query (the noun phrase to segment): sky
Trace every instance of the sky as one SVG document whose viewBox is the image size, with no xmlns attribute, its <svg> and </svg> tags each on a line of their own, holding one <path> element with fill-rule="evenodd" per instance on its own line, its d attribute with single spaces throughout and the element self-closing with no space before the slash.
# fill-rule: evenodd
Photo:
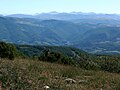
<svg viewBox="0 0 120 90">
<path fill-rule="evenodd" d="M 33 14 L 47 12 L 55 11 L 60 12 L 74 12 L 72 11 L 79 12 L 83 12 L 87 13 L 87 12 L 104 13 L 111 14 L 116 13 L 120 14 L 120 0 L 0 0 L 0 14 L 6 15 L 11 14 Z"/>
</svg>

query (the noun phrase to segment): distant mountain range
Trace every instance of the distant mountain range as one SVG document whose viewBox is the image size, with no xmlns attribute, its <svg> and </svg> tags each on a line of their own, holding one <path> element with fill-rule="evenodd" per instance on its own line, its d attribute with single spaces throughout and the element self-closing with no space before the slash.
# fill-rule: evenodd
<svg viewBox="0 0 120 90">
<path fill-rule="evenodd" d="M 48 19 L 62 20 L 68 20 L 83 19 L 105 19 L 103 20 L 108 19 L 113 19 L 117 20 L 120 19 L 120 15 L 118 14 L 101 14 L 103 13 L 99 14 L 93 13 L 94 12 L 88 13 L 77 12 L 65 13 L 66 12 L 60 13 L 53 11 L 54 12 L 47 13 L 43 13 L 32 15 L 18 14 L 7 15 L 7 17 L 11 17 L 22 18 L 35 18 L 43 20 L 47 20 L 45 19 L 50 20 Z"/>
<path fill-rule="evenodd" d="M 17 14 L 5 16 L 0 16 L 0 40 L 8 42 L 10 42 L 18 44 L 47 45 L 58 46 L 64 45 L 76 47 L 89 52 L 91 53 L 104 54 L 116 54 L 120 53 L 120 15 L 112 14 L 105 14 L 85 13 L 78 12 L 66 13 L 62 13 L 52 12 L 50 13 L 45 13 L 34 15 L 29 15 Z"/>
</svg>

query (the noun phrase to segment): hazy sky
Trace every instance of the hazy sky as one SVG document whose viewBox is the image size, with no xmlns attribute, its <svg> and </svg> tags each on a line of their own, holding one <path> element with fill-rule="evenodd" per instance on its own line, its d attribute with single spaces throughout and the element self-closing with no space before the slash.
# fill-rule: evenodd
<svg viewBox="0 0 120 90">
<path fill-rule="evenodd" d="M 70 12 L 74 11 L 79 12 L 88 12 L 105 13 L 119 13 L 120 15 L 120 0 L 0 0 L 0 14 L 18 14 L 16 13 L 23 14 L 32 14 L 44 12 L 56 11 L 59 12 Z"/>
</svg>

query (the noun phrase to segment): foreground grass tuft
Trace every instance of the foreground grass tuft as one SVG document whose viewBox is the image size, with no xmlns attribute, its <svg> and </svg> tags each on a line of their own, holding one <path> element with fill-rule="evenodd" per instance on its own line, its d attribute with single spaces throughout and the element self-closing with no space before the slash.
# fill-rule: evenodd
<svg viewBox="0 0 120 90">
<path fill-rule="evenodd" d="M 7 90 L 5 89 L 12 90 L 44 90 L 44 86 L 48 86 L 50 87 L 49 90 L 120 90 L 120 75 L 115 73 L 111 73 L 100 71 L 84 70 L 76 67 L 50 63 L 38 61 L 36 60 L 17 59 L 13 61 L 5 60 L 1 60 L 0 63 L 0 85 L 2 90 Z M 75 83 L 68 83 L 64 81 L 68 78 L 70 78 L 76 81 Z"/>
</svg>

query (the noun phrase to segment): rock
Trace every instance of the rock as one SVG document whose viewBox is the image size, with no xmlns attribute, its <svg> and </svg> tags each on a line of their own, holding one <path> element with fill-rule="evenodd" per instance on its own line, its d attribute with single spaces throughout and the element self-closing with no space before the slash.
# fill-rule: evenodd
<svg viewBox="0 0 120 90">
<path fill-rule="evenodd" d="M 44 89 L 46 90 L 50 88 L 49 86 L 44 86 Z"/>
<path fill-rule="evenodd" d="M 59 79 L 59 76 L 55 76 L 55 79 Z"/>
<path fill-rule="evenodd" d="M 32 80 L 28 80 L 28 83 L 31 84 L 32 84 Z"/>
<path fill-rule="evenodd" d="M 79 84 L 86 83 L 89 81 L 85 80 L 81 80 L 80 79 Z"/>
<path fill-rule="evenodd" d="M 75 84 L 76 82 L 74 79 L 68 78 L 64 80 L 66 81 L 64 82 L 67 82 L 69 84 Z"/>
<path fill-rule="evenodd" d="M 83 76 L 86 78 L 92 78 L 92 76 Z"/>
</svg>

